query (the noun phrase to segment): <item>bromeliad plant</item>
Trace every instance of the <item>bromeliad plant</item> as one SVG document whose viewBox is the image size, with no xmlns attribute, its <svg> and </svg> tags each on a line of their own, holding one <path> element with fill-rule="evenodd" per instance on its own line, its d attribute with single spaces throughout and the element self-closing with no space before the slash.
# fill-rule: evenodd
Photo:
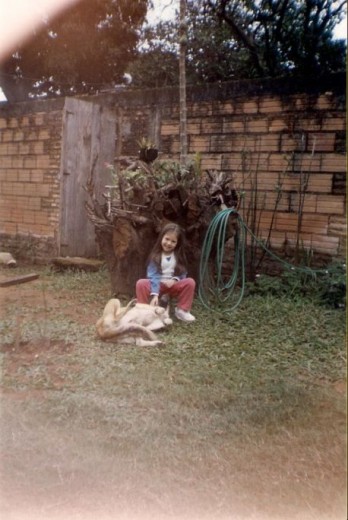
<svg viewBox="0 0 348 520">
<path fill-rule="evenodd" d="M 152 163 L 158 156 L 158 150 L 155 144 L 153 143 L 149 140 L 143 137 L 142 139 L 137 142 L 140 148 L 139 151 L 139 160 L 144 162 L 148 164 Z"/>
<path fill-rule="evenodd" d="M 109 171 L 111 184 L 106 186 L 108 189 L 112 188 L 112 203 L 116 206 L 126 209 L 130 206 L 137 204 L 141 206 L 145 206 L 149 203 L 149 199 L 157 196 L 167 200 L 172 197 L 169 196 L 173 190 L 185 191 L 199 193 L 204 188 L 201 167 L 201 159 L 199 153 L 189 158 L 185 166 L 181 166 L 179 162 L 171 160 L 156 160 L 150 164 L 143 160 L 133 161 L 128 167 L 118 170 L 112 163 L 106 163 L 105 167 Z M 151 143 L 145 140 L 138 143 Z M 110 196 L 105 194 L 106 198 Z"/>
</svg>

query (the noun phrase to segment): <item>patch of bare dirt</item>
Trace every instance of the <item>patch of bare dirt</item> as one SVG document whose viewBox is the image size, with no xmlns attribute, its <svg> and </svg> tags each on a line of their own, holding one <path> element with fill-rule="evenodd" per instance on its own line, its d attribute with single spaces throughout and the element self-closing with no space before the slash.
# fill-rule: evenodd
<svg viewBox="0 0 348 520">
<path fill-rule="evenodd" d="M 7 309 L 12 308 L 14 312 L 18 308 L 31 308 L 37 319 L 43 321 L 56 312 L 65 315 L 78 323 L 87 324 L 97 320 L 101 311 L 100 304 L 89 301 L 85 301 L 81 309 L 81 303 L 76 303 L 81 294 L 75 294 L 67 289 L 63 288 L 56 292 L 49 291 L 44 282 L 44 276 L 42 276 L 43 268 L 39 266 L 35 271 L 40 275 L 38 279 L 23 284 L 0 288 L 0 319 L 8 314 Z M 12 277 L 13 270 L 9 273 L 7 269 L 6 274 L 2 274 L 0 269 L 0 279 L 8 279 Z"/>
<path fill-rule="evenodd" d="M 34 341 L 30 340 L 26 341 L 21 340 L 18 344 L 12 343 L 0 345 L 0 352 L 9 353 L 13 359 L 16 358 L 26 359 L 27 361 L 31 361 L 45 353 L 48 354 L 55 352 L 56 353 L 64 353 L 70 351 L 73 347 L 73 345 L 68 343 L 63 340 L 54 340 L 42 338 Z"/>
<path fill-rule="evenodd" d="M 72 366 L 66 367 L 63 356 L 74 349 L 74 345 L 63 340 L 52 340 L 48 338 L 41 338 L 34 341 L 21 341 L 17 343 L 4 344 L 0 346 L 0 352 L 7 354 L 3 363 L 4 370 L 8 378 L 15 378 L 18 386 L 23 386 L 27 390 L 18 392 L 4 389 L 3 392 L 15 399 L 25 400 L 26 399 L 44 399 L 47 395 L 47 390 L 60 390 L 67 387 L 65 378 L 61 375 L 66 369 L 70 370 L 77 370 L 77 368 Z M 33 369 L 39 366 L 49 384 L 44 388 L 39 389 L 31 387 L 32 383 L 32 374 L 26 369 Z"/>
</svg>

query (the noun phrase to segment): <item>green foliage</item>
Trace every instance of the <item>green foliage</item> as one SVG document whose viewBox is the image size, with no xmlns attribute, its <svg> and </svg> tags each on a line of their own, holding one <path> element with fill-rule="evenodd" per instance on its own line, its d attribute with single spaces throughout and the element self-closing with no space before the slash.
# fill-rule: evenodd
<svg viewBox="0 0 348 520">
<path fill-rule="evenodd" d="M 187 11 L 189 22 L 187 26 L 186 65 L 186 79 L 188 84 L 192 84 L 221 81 L 240 75 L 240 71 L 246 69 L 242 75 L 247 76 L 247 55 L 241 46 L 236 42 L 232 40 L 227 28 L 221 25 L 217 17 L 202 11 L 202 8 L 193 2 L 188 2 Z M 179 83 L 179 25 L 177 20 L 159 23 L 156 27 L 145 27 L 142 33 L 141 42 L 138 48 L 138 57 L 130 65 L 128 69 L 133 78 L 132 87 L 152 87 L 171 86 Z"/>
<path fill-rule="evenodd" d="M 140 87 L 155 88 L 175 85 L 179 83 L 177 41 L 177 28 L 175 22 L 161 22 L 155 27 L 149 26 L 143 27 L 140 35 L 140 39 L 137 56 L 129 65 L 127 70 L 132 75 L 132 87 L 138 88 Z"/>
<path fill-rule="evenodd" d="M 282 0 L 278 2 L 267 0 L 258 1 L 252 0 L 205 0 L 199 3 L 193 0 L 187 0 L 187 43 L 186 76 L 188 84 L 224 81 L 235 78 L 275 77 L 289 74 L 308 77 L 325 72 L 345 71 L 346 44 L 344 40 L 333 40 L 333 30 L 345 14 L 345 4 L 336 0 L 301 1 L 297 0 Z M 131 63 L 130 71 L 134 78 L 134 86 L 155 87 L 178 84 L 178 60 L 179 26 L 178 19 L 152 27 L 148 27 L 143 31 L 137 59 Z"/>
<path fill-rule="evenodd" d="M 14 101 L 43 95 L 48 96 L 94 93 L 121 83 L 125 71 L 131 73 L 134 87 L 159 87 L 176 85 L 179 81 L 179 20 L 158 23 L 156 27 L 143 25 L 150 0 L 85 0 L 75 4 L 58 17 L 47 21 L 44 29 L 38 32 L 1 65 L 1 85 L 8 99 Z M 346 6 L 336 0 L 301 1 L 297 0 L 275 2 L 271 1 L 205 0 L 201 2 L 187 0 L 187 45 L 186 76 L 188 84 L 223 81 L 234 78 L 272 77 L 291 73 L 304 76 L 345 70 L 346 44 L 344 40 L 333 40 L 333 28 L 343 17 Z"/>
<path fill-rule="evenodd" d="M 327 272 L 319 280 L 319 288 L 321 300 L 328 305 L 337 308 L 346 307 L 346 265 L 335 261 L 329 268 Z"/>
<path fill-rule="evenodd" d="M 199 154 L 195 154 L 195 155 L 188 157 L 186 164 L 182 166 L 179 162 L 171 160 L 158 160 L 153 163 L 153 175 L 159 188 L 165 186 L 170 183 L 179 184 L 179 183 L 186 188 L 194 188 L 198 189 L 201 179 L 201 159 Z"/>
<path fill-rule="evenodd" d="M 221 23 L 228 27 L 232 38 L 242 46 L 248 53 L 248 61 L 251 75 L 258 76 L 277 76 L 289 73 L 305 76 L 322 73 L 323 70 L 345 70 L 345 43 L 333 41 L 333 30 L 335 26 L 342 18 L 345 12 L 345 4 L 337 0 L 318 0 L 314 2 L 310 0 L 301 1 L 297 0 L 282 0 L 275 2 L 268 0 L 257 1 L 253 0 L 218 0 L 214 1 L 206 0 L 204 4 L 209 12 L 217 16 Z M 330 60 L 336 54 L 331 64 Z"/>
<path fill-rule="evenodd" d="M 84 93 L 94 93 L 103 88 L 121 83 L 123 75 L 128 64 L 134 58 L 135 50 L 139 35 L 138 28 L 144 21 L 147 10 L 148 0 L 135 0 L 131 2 L 124 0 L 85 0 L 81 2 L 76 2 L 70 9 L 66 10 L 58 17 L 48 20 L 43 30 L 36 33 L 34 37 L 15 52 L 1 67 L 9 80 L 12 76 L 12 83 L 9 82 L 8 89 L 3 88 L 9 100 L 14 86 L 25 86 L 23 96 L 34 95 L 70 95 Z"/>
<path fill-rule="evenodd" d="M 222 81 L 235 78 L 248 77 L 250 65 L 249 66 L 248 54 L 239 41 L 234 38 L 226 24 L 222 24 L 214 12 L 197 5 L 197 2 L 188 2 L 188 15 L 190 19 L 188 26 L 187 69 L 188 82 L 194 84 L 198 82 L 201 83 Z"/>
<path fill-rule="evenodd" d="M 174 160 L 156 160 L 149 166 L 139 162 L 135 169 L 125 169 L 121 170 L 118 177 L 114 167 L 111 163 L 105 165 L 110 174 L 112 184 L 117 186 L 119 181 L 126 198 L 130 200 L 134 194 L 134 190 L 144 189 L 148 188 L 152 189 L 153 185 L 157 190 L 170 185 L 180 185 L 186 189 L 193 189 L 196 191 L 200 188 L 202 179 L 201 164 L 201 158 L 199 153 L 189 157 L 185 166 Z M 139 146 L 147 145 L 149 148 L 153 146 L 149 140 L 144 138 L 138 142 Z"/>
<path fill-rule="evenodd" d="M 325 270 L 308 270 L 293 268 L 285 270 L 280 277 L 276 277 L 265 275 L 259 275 L 254 283 L 248 283 L 249 294 L 287 296 L 295 298 L 304 297 L 311 299 L 321 305 L 337 308 L 345 308 L 346 302 L 346 264 L 339 262 L 334 262 Z"/>
</svg>

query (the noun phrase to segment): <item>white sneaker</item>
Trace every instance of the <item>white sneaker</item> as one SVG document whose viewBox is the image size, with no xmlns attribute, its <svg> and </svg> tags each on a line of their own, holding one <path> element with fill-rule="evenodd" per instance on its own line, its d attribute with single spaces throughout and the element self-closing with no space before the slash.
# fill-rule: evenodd
<svg viewBox="0 0 348 520">
<path fill-rule="evenodd" d="M 179 308 L 175 308 L 175 315 L 177 319 L 187 322 L 191 322 L 195 321 L 195 317 L 189 312 Z"/>
</svg>

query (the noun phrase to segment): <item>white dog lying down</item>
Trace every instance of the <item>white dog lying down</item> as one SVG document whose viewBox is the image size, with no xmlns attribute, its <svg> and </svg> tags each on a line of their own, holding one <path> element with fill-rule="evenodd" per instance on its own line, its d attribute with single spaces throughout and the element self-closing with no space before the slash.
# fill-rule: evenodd
<svg viewBox="0 0 348 520">
<path fill-rule="evenodd" d="M 119 299 L 110 299 L 106 305 L 102 316 L 96 323 L 97 332 L 100 338 L 106 341 L 135 344 L 138 346 L 157 346 L 163 344 L 152 331 L 160 330 L 173 323 L 169 315 L 168 309 L 158 306 L 152 306 L 148 304 L 134 303 L 133 299 L 126 307 L 122 307 Z"/>
</svg>

